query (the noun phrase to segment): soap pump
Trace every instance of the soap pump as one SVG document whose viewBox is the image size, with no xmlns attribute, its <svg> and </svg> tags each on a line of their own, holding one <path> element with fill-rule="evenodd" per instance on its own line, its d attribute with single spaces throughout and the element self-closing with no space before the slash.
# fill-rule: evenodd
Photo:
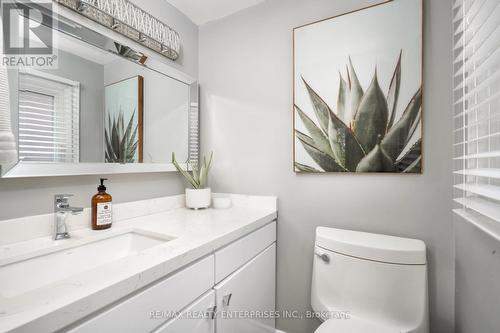
<svg viewBox="0 0 500 333">
<path fill-rule="evenodd" d="M 100 184 L 97 189 L 99 192 L 92 197 L 92 230 L 101 230 L 110 228 L 112 224 L 112 196 L 107 193 L 106 190 L 107 189 L 103 182 L 107 180 L 107 178 L 100 178 Z"/>
</svg>

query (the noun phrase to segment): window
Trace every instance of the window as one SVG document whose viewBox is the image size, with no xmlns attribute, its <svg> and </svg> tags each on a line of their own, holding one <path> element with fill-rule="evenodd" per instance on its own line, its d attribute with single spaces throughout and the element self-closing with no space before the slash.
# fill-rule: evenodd
<svg viewBox="0 0 500 333">
<path fill-rule="evenodd" d="M 453 118 L 454 122 L 454 200 L 460 207 L 454 211 L 472 222 L 500 222 L 500 0 L 455 0 L 453 7 L 454 21 L 454 100 Z"/>
<path fill-rule="evenodd" d="M 75 163 L 79 161 L 79 83 L 42 72 L 31 70 L 19 71 L 19 160 L 26 162 L 42 162 Z"/>
</svg>

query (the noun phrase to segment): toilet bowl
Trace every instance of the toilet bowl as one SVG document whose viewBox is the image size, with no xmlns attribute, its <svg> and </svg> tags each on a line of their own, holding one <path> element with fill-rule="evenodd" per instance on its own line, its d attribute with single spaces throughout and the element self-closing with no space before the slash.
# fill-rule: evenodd
<svg viewBox="0 0 500 333">
<path fill-rule="evenodd" d="M 419 240 L 338 229 L 317 227 L 312 278 L 311 303 L 313 309 L 325 322 L 314 332 L 319 333 L 428 333 L 428 300 L 426 251 L 425 244 Z"/>
</svg>

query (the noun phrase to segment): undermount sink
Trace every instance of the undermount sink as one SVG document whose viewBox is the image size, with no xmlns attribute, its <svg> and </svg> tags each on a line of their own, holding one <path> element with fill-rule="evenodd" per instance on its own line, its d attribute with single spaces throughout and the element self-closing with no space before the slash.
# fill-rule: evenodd
<svg viewBox="0 0 500 333">
<path fill-rule="evenodd" d="M 110 263 L 172 240 L 172 238 L 134 230 L 102 239 L 95 240 L 62 249 L 46 254 L 33 256 L 24 260 L 0 266 L 0 294 L 4 297 L 14 297 L 59 281 L 97 267 Z"/>
</svg>

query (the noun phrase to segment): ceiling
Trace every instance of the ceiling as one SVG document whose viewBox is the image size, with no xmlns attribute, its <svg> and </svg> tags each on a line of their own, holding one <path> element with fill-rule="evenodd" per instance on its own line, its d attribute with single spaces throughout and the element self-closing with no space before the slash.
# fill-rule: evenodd
<svg viewBox="0 0 500 333">
<path fill-rule="evenodd" d="M 172 5 L 182 12 L 193 21 L 196 25 L 202 25 L 210 21 L 216 20 L 230 15 L 242 10 L 248 8 L 264 1 L 265 0 L 166 0 Z"/>
</svg>

